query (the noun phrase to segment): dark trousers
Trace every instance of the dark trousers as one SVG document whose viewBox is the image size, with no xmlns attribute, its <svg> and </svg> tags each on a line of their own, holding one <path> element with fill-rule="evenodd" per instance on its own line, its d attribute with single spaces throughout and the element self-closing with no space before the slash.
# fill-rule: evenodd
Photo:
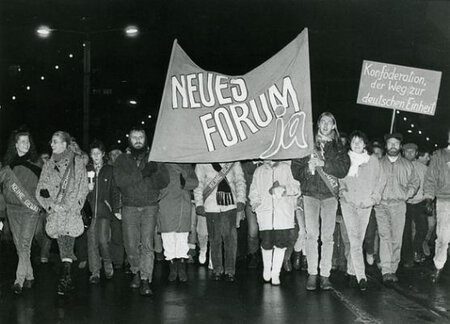
<svg viewBox="0 0 450 324">
<path fill-rule="evenodd" d="M 134 207 L 128 206 L 124 206 L 122 211 L 123 233 L 124 243 L 131 270 L 133 274 L 140 272 L 141 279 L 145 280 L 152 281 L 153 270 L 154 266 L 154 243 L 156 220 L 158 210 L 158 206 Z"/>
<path fill-rule="evenodd" d="M 109 249 L 110 235 L 110 227 L 111 221 L 107 218 L 98 218 L 93 220 L 87 232 L 88 248 L 89 269 L 91 273 L 99 273 L 101 268 L 101 263 L 102 259 L 105 264 L 111 264 L 111 258 Z"/>
<path fill-rule="evenodd" d="M 369 254 L 373 255 L 375 252 L 375 241 L 377 226 L 374 207 L 372 210 L 370 216 L 368 225 L 366 231 L 363 245 L 365 250 L 367 254 Z"/>
<path fill-rule="evenodd" d="M 110 225 L 111 230 L 110 251 L 112 261 L 114 265 L 122 266 L 124 259 L 124 248 L 122 228 L 122 221 L 116 218 L 117 217 L 112 217 Z"/>
<path fill-rule="evenodd" d="M 236 215 L 237 217 L 236 209 L 234 209 L 229 211 L 216 213 L 206 213 L 207 226 L 210 245 L 213 268 L 213 272 L 220 274 L 224 272 L 227 274 L 235 275 L 235 269 L 237 246 Z M 222 244 L 223 242 L 224 253 L 225 253 L 223 262 Z"/>
<path fill-rule="evenodd" d="M 426 211 L 426 205 L 425 201 L 418 204 L 406 204 L 406 214 L 405 225 L 403 235 L 402 256 L 402 260 L 404 263 L 408 262 L 412 262 L 414 257 L 414 252 L 422 252 L 422 244 L 425 239 L 428 229 L 428 223 Z M 415 235 L 413 240 L 412 233 L 412 221 L 415 225 Z"/>
</svg>

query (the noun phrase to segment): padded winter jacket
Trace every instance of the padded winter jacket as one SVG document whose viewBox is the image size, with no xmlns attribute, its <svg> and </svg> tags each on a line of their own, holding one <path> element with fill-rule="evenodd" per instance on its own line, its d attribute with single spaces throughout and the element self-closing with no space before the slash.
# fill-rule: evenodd
<svg viewBox="0 0 450 324">
<path fill-rule="evenodd" d="M 148 162 L 148 153 L 144 156 L 142 161 L 138 166 L 136 158 L 131 154 L 128 153 L 119 155 L 114 164 L 113 170 L 115 182 L 122 196 L 122 202 L 123 206 L 134 207 L 140 207 L 153 206 L 158 204 L 158 201 L 160 190 L 166 187 L 169 183 L 169 174 L 166 168 L 162 163 Z M 142 172 L 146 166 L 152 169 L 151 174 L 145 174 L 145 177 Z"/>
<path fill-rule="evenodd" d="M 284 162 L 279 162 L 271 166 L 265 163 L 257 168 L 253 176 L 253 180 L 250 187 L 249 197 L 252 207 L 256 213 L 259 230 L 273 230 L 290 229 L 295 227 L 295 211 L 297 202 L 297 198 L 300 194 L 300 183 L 293 178 L 289 164 Z M 275 181 L 278 181 L 280 186 L 285 187 L 286 190 L 284 195 L 278 198 L 271 195 L 269 191 L 272 187 Z"/>
</svg>

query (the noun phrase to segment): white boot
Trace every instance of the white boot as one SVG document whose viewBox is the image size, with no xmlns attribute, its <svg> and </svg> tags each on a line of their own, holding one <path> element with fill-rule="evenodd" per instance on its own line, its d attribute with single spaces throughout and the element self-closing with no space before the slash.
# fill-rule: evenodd
<svg viewBox="0 0 450 324">
<path fill-rule="evenodd" d="M 273 249 L 267 250 L 261 248 L 262 253 L 263 265 L 263 278 L 265 282 L 270 282 L 271 278 L 272 262 L 273 253 Z"/>
<path fill-rule="evenodd" d="M 279 279 L 281 269 L 283 264 L 284 256 L 286 248 L 280 248 L 274 247 L 273 253 L 272 268 L 271 276 L 272 280 L 272 285 L 280 285 L 280 277 Z"/>
<path fill-rule="evenodd" d="M 211 270 L 215 269 L 213 267 L 213 266 L 211 254 L 211 248 L 209 251 L 209 261 L 208 268 Z"/>
</svg>

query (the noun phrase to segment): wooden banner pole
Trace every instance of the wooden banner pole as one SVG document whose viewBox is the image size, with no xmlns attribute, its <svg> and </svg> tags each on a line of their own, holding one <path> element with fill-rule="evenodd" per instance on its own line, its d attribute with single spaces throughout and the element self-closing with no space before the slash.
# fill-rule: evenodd
<svg viewBox="0 0 450 324">
<path fill-rule="evenodd" d="M 392 117 L 390 129 L 390 133 L 392 133 L 394 128 L 396 113 L 396 109 L 394 109 L 392 115 Z"/>
</svg>

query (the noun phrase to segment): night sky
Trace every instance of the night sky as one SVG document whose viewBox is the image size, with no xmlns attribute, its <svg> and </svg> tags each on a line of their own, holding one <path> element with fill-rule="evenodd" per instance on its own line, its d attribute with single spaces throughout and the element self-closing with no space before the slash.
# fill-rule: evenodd
<svg viewBox="0 0 450 324">
<path fill-rule="evenodd" d="M 126 134 L 130 127 L 144 121 L 149 134 L 153 133 L 165 78 L 172 44 L 175 38 L 196 64 L 205 69 L 232 75 L 245 73 L 267 60 L 289 42 L 307 26 L 309 30 L 313 113 L 316 118 L 322 111 L 332 111 L 337 118 L 339 129 L 348 133 L 355 129 L 362 129 L 372 138 L 380 137 L 389 130 L 392 110 L 358 105 L 356 100 L 363 59 L 368 60 L 442 71 L 442 79 L 435 117 L 403 112 L 398 115 L 396 127 L 409 140 L 415 141 L 423 148 L 431 149 L 446 144 L 446 130 L 450 123 L 450 1 L 326 1 L 276 0 L 266 1 L 234 0 L 224 1 L 208 0 L 172 1 L 120 1 L 17 0 L 0 3 L 0 153 L 5 152 L 8 133 L 24 124 L 31 130 L 40 150 L 48 150 L 47 142 L 55 130 L 67 130 L 81 142 L 82 132 L 83 36 L 56 32 L 46 39 L 37 38 L 35 28 L 43 24 L 59 29 L 89 31 L 119 28 L 132 24 L 139 26 L 140 36 L 131 40 L 118 31 L 92 35 L 91 124 L 90 139 L 99 138 L 109 147 L 121 140 L 121 147 L 125 148 Z M 421 133 L 407 134 L 411 122 Z M 129 100 L 136 100 L 136 105 L 129 104 Z"/>
</svg>

